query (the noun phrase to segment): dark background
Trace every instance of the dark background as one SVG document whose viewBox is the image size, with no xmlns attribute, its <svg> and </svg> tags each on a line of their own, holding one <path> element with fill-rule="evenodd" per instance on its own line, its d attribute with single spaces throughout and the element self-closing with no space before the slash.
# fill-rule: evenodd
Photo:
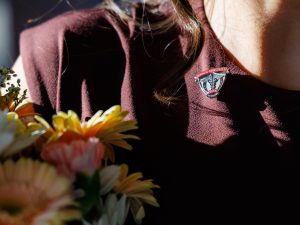
<svg viewBox="0 0 300 225">
<path fill-rule="evenodd" d="M 102 0 L 0 0 L 0 8 L 2 4 L 2 10 L 4 9 L 10 16 L 8 20 L 9 24 L 8 29 L 10 31 L 3 31 L 0 22 L 0 32 L 7 32 L 3 35 L 9 35 L 9 41 L 5 40 L 0 36 L 0 41 L 5 42 L 2 46 L 0 50 L 1 57 L 0 58 L 0 65 L 8 66 L 12 66 L 19 53 L 19 48 L 18 43 L 19 39 L 19 35 L 21 31 L 32 26 L 39 24 L 55 16 L 66 11 L 71 10 L 84 8 L 93 7 L 100 3 Z M 5 14 L 0 15 L 0 20 L 4 21 L 1 17 Z"/>
</svg>

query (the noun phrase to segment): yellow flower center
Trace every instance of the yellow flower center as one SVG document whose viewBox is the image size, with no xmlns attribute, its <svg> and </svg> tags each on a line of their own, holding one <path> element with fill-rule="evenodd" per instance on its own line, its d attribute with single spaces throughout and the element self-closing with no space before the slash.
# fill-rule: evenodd
<svg viewBox="0 0 300 225">
<path fill-rule="evenodd" d="M 42 211 L 44 208 L 40 206 L 36 205 L 37 199 L 31 194 L 32 190 L 28 189 L 22 190 L 21 186 L 23 185 L 19 184 L 19 191 L 15 190 L 18 188 L 14 185 L 7 185 L 7 187 L 1 187 L 1 184 L 0 187 L 0 215 L 6 215 L 12 218 L 19 219 L 24 219 L 29 215 L 34 214 L 34 212 L 38 211 Z M 32 201 L 29 200 L 31 199 Z M 0 220 L 1 222 L 1 217 Z"/>
</svg>

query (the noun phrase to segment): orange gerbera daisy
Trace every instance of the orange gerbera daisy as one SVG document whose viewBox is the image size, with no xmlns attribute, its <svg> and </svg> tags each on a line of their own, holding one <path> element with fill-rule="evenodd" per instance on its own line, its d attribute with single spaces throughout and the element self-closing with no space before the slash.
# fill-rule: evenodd
<svg viewBox="0 0 300 225">
<path fill-rule="evenodd" d="M 137 129 L 137 122 L 134 120 L 124 120 L 128 112 L 122 111 L 121 106 L 117 105 L 112 107 L 106 111 L 98 111 L 92 118 L 87 121 L 81 122 L 77 114 L 73 111 L 69 110 L 67 113 L 63 112 L 59 112 L 53 116 L 52 123 L 53 127 L 40 116 L 36 116 L 36 120 L 45 127 L 47 132 L 43 135 L 47 138 L 47 143 L 54 142 L 64 142 L 68 143 L 73 140 L 80 139 L 87 140 L 92 137 L 97 137 L 101 142 L 105 144 L 108 150 L 111 150 L 108 153 L 111 159 L 114 160 L 114 156 L 111 145 L 118 146 L 130 150 L 133 148 L 125 139 L 140 139 L 136 136 L 122 133 L 130 130 Z"/>
<path fill-rule="evenodd" d="M 16 162 L 9 160 L 0 165 L 0 225 L 49 225 L 54 224 L 59 225 L 63 225 L 65 221 L 80 218 L 80 214 L 77 210 L 69 208 L 75 206 L 75 204 L 70 193 L 71 191 L 71 182 L 66 178 L 58 175 L 54 167 L 47 164 L 29 159 L 22 158 Z"/>
<path fill-rule="evenodd" d="M 19 116 L 20 120 L 24 123 L 27 124 L 34 121 L 34 116 L 38 115 L 39 114 L 35 112 L 35 104 L 30 102 L 28 102 L 19 106 L 15 109 L 15 113 Z"/>
</svg>

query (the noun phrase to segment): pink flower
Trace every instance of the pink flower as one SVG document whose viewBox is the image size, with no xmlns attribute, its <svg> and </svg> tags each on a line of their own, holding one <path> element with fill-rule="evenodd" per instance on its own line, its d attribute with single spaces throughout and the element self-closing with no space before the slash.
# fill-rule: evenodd
<svg viewBox="0 0 300 225">
<path fill-rule="evenodd" d="M 84 173 L 88 175 L 92 175 L 95 171 L 101 167 L 101 163 L 105 152 L 105 146 L 96 138 L 91 138 L 87 141 L 81 140 L 74 140 L 69 143 L 59 143 L 59 142 L 47 144 L 43 146 L 41 155 L 43 159 L 55 165 L 59 172 L 69 177 L 74 181 L 76 172 L 80 172 Z"/>
</svg>

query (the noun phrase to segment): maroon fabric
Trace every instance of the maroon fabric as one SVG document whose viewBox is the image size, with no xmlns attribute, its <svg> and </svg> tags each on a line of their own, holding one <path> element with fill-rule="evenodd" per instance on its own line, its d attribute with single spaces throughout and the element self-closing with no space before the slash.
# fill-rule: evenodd
<svg viewBox="0 0 300 225">
<path fill-rule="evenodd" d="M 161 185 L 161 190 L 156 192 L 161 205 L 160 209 L 146 208 L 147 215 L 143 224 L 165 225 L 170 224 L 199 224 L 205 220 L 220 220 L 224 223 L 237 221 L 241 224 L 262 217 L 271 221 L 279 218 L 290 205 L 298 204 L 298 180 L 300 129 L 300 92 L 284 90 L 262 83 L 241 70 L 227 54 L 217 40 L 206 19 L 201 0 L 195 8 L 203 24 L 205 35 L 203 50 L 191 68 L 185 75 L 185 84 L 181 92 L 187 99 L 174 106 L 166 107 L 156 101 L 153 96 L 153 88 L 162 76 L 182 61 L 186 40 L 180 32 L 174 29 L 162 34 L 141 33 L 135 26 L 134 18 L 126 27 L 118 21 L 105 9 L 94 9 L 69 12 L 40 25 L 23 32 L 21 36 L 21 53 L 31 95 L 37 104 L 43 105 L 49 116 L 54 111 L 72 109 L 81 114 L 83 119 L 90 116 L 98 110 L 107 108 L 118 103 L 130 112 L 130 117 L 138 120 L 140 141 L 132 143 L 136 148 L 131 152 L 118 151 L 123 160 L 127 160 L 133 170 L 143 171 L 145 178 L 154 178 L 155 182 Z M 217 98 L 209 99 L 200 90 L 198 85 L 194 80 L 194 76 L 207 69 L 226 66 L 231 72 Z M 145 19 L 155 20 L 159 18 L 148 13 Z M 141 13 L 141 9 L 135 8 L 133 15 Z"/>
</svg>

